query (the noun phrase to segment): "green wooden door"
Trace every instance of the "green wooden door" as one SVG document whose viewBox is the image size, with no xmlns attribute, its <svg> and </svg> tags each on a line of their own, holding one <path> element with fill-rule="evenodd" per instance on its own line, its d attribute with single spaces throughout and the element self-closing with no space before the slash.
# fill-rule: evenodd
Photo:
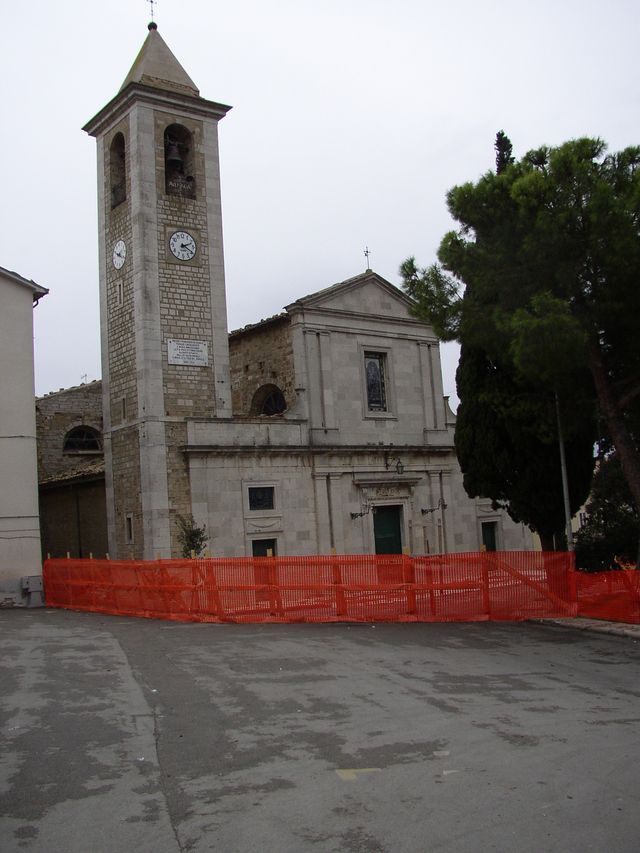
<svg viewBox="0 0 640 853">
<path fill-rule="evenodd" d="M 402 553 L 401 520 L 402 506 L 391 505 L 393 506 L 379 506 L 374 508 L 374 522 L 375 554 L 397 554 Z"/>
<path fill-rule="evenodd" d="M 482 536 L 483 544 L 486 550 L 493 552 L 497 550 L 497 522 L 482 522 L 481 528 L 482 530 Z"/>
</svg>

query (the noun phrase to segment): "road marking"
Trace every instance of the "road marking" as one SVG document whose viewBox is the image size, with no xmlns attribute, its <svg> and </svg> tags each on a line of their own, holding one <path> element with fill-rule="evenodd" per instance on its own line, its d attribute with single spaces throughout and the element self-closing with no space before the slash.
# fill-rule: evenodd
<svg viewBox="0 0 640 853">
<path fill-rule="evenodd" d="M 450 755 L 450 751 L 448 750 L 437 750 L 433 752 L 433 755 L 437 757 L 446 757 Z"/>
<path fill-rule="evenodd" d="M 443 772 L 442 770 L 442 775 L 445 776 L 453 774 L 460 772 L 459 770 L 444 770 Z"/>
<path fill-rule="evenodd" d="M 382 768 L 358 768 L 356 769 L 340 769 L 335 771 L 340 778 L 344 781 L 354 781 L 357 779 L 358 775 L 371 773 L 380 772 Z"/>
</svg>

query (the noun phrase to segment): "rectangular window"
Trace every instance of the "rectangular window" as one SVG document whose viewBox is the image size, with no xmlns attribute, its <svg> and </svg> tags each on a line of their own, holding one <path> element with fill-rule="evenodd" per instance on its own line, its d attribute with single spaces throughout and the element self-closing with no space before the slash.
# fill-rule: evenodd
<svg viewBox="0 0 640 853">
<path fill-rule="evenodd" d="M 387 376 L 386 353 L 372 352 L 367 351 L 364 353 L 365 367 L 365 374 L 367 401 L 367 407 L 369 411 L 375 411 L 386 412 L 388 408 L 387 403 Z"/>
<path fill-rule="evenodd" d="M 273 486 L 261 486 L 257 487 L 248 487 L 249 507 L 250 511 L 270 510 L 274 510 L 274 492 L 275 490 Z"/>
<path fill-rule="evenodd" d="M 133 521 L 133 513 L 127 513 L 125 516 L 125 544 L 134 544 Z"/>
<path fill-rule="evenodd" d="M 123 281 L 118 281 L 117 284 L 116 302 L 118 307 L 122 307 L 124 303 Z"/>
<path fill-rule="evenodd" d="M 126 421 L 126 397 L 123 396 L 121 399 L 121 420 L 122 422 Z"/>
<path fill-rule="evenodd" d="M 252 553 L 253 557 L 277 556 L 277 541 L 274 537 L 270 539 L 256 539 L 252 540 Z"/>
</svg>

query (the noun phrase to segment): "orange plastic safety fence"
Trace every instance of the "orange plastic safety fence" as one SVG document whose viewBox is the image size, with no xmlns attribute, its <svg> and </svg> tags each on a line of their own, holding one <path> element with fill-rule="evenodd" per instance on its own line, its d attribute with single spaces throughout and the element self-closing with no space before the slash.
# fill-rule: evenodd
<svg viewBox="0 0 640 853">
<path fill-rule="evenodd" d="M 577 585 L 578 615 L 594 618 L 640 624 L 640 571 L 626 571 L 625 570 L 596 573 L 577 573 Z"/>
<path fill-rule="evenodd" d="M 486 552 L 427 556 L 367 555 L 213 558 L 189 560 L 127 561 L 49 559 L 44 567 L 46 605 L 72 609 L 186 621 L 219 622 L 442 621 L 515 620 L 575 614 L 575 586 L 571 555 L 564 553 L 518 552 Z"/>
</svg>

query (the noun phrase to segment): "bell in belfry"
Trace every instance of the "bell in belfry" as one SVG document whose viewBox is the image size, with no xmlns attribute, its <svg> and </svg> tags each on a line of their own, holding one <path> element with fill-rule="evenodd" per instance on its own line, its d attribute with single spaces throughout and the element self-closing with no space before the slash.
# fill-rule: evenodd
<svg viewBox="0 0 640 853">
<path fill-rule="evenodd" d="M 167 166 L 171 166 L 176 171 L 182 171 L 183 165 L 183 160 L 181 156 L 178 143 L 172 140 L 167 140 L 166 160 Z"/>
</svg>

